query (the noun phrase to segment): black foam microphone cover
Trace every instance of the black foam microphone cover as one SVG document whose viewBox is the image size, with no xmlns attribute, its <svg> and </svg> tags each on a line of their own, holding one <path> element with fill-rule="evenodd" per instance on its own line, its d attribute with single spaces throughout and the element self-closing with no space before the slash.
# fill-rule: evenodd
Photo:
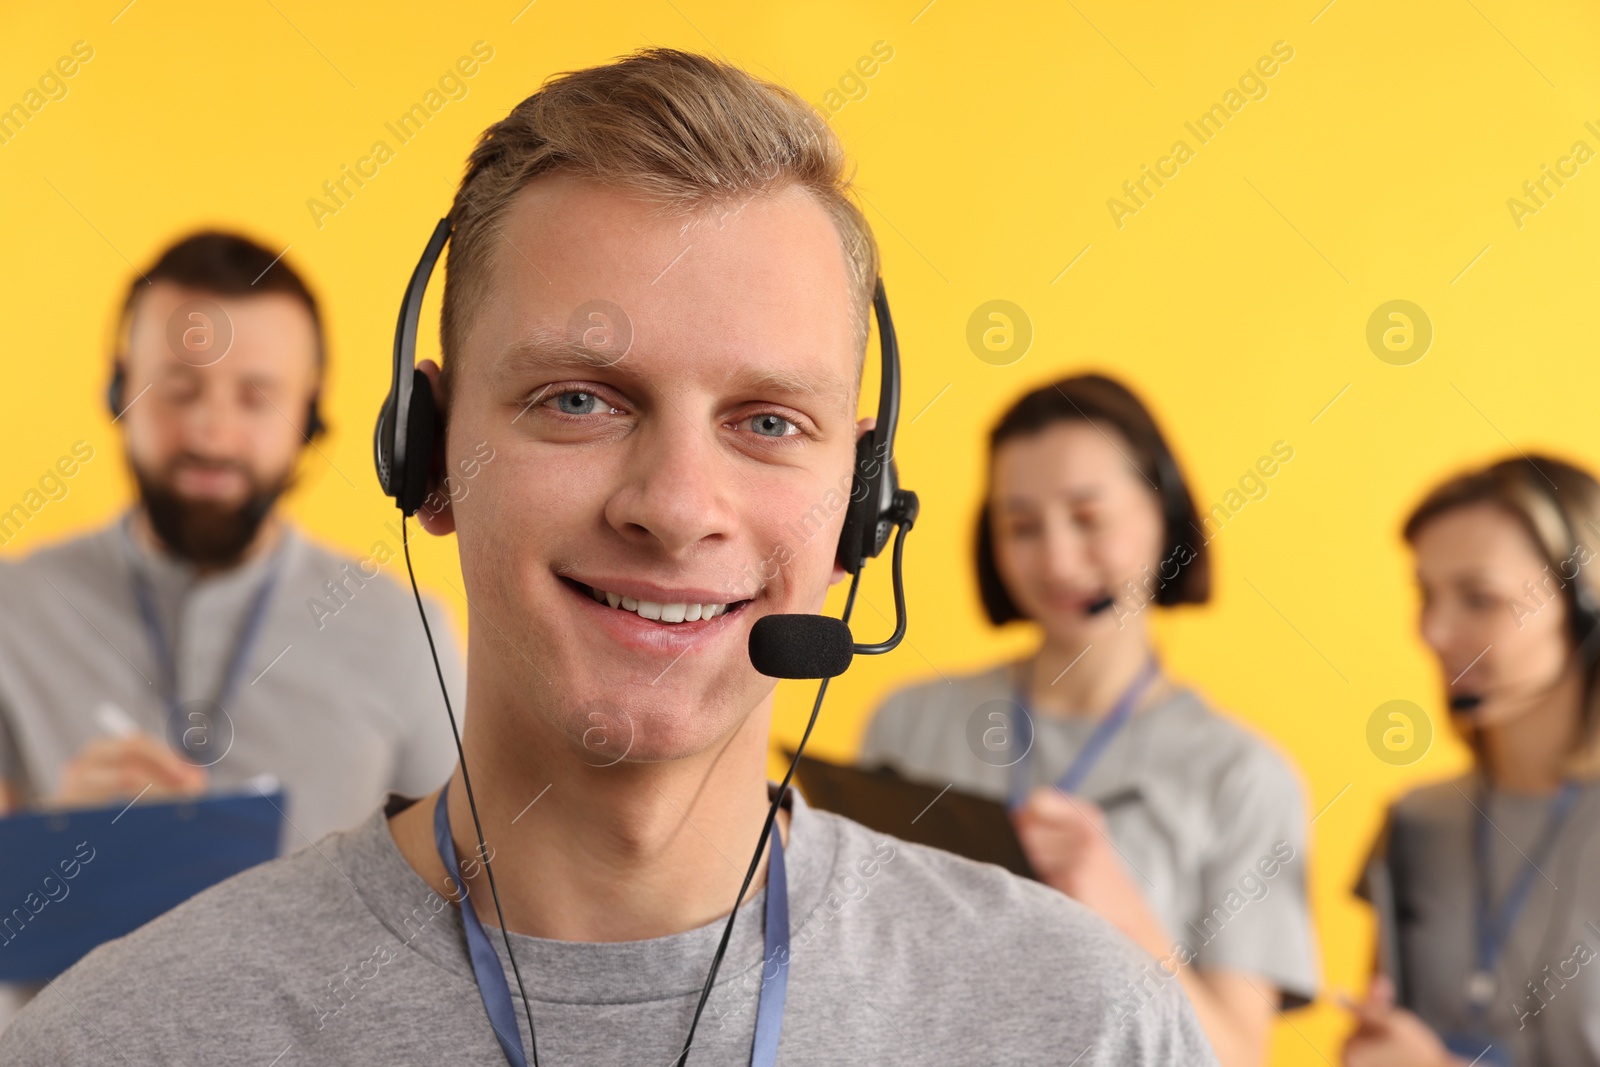
<svg viewBox="0 0 1600 1067">
<path fill-rule="evenodd" d="M 787 679 L 820 679 L 838 676 L 848 670 L 854 654 L 853 637 L 847 625 L 836 618 L 811 614 L 782 614 L 764 616 L 756 621 L 750 632 L 748 650 L 752 664 L 759 673 L 771 677 Z"/>
<path fill-rule="evenodd" d="M 1114 596 L 1106 595 L 1090 603 L 1085 609 L 1085 614 L 1091 616 L 1099 614 L 1112 607 L 1115 602 Z"/>
<path fill-rule="evenodd" d="M 1452 696 L 1449 700 L 1449 707 L 1452 713 L 1465 714 L 1473 712 L 1483 703 L 1484 697 L 1479 694 L 1464 693 Z"/>
</svg>

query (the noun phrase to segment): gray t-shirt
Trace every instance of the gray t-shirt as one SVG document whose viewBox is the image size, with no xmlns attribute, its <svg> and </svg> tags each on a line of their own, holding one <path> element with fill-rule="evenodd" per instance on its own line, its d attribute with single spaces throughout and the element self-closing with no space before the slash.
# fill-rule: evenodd
<svg viewBox="0 0 1600 1067">
<path fill-rule="evenodd" d="M 1286 761 L 1263 741 L 1209 709 L 1194 690 L 1176 686 L 1176 692 L 1137 711 L 1103 751 L 1077 792 L 1096 802 L 1137 790 L 1137 799 L 1111 807 L 1106 814 L 1109 836 L 1174 944 L 1169 960 L 1257 974 L 1280 986 L 1284 1008 L 1303 1005 L 1315 995 L 1319 976 L 1306 892 L 1306 825 L 1300 784 Z M 864 766 L 887 764 L 908 777 L 1001 800 L 1008 796 L 1011 754 L 1003 745 L 1017 667 L 1007 663 L 979 673 L 916 685 L 893 693 L 871 718 L 858 760 Z M 1065 772 L 1097 724 L 1090 719 L 1034 715 L 1034 742 L 1027 764 L 1030 788 L 1048 784 Z"/>
<path fill-rule="evenodd" d="M 1510 933 L 1495 970 L 1496 991 L 1487 1011 L 1487 1037 L 1510 1052 L 1513 1063 L 1538 1067 L 1593 1067 L 1600 1064 L 1600 783 L 1587 783 L 1563 824 L 1550 858 L 1539 864 L 1525 906 Z M 1374 849 L 1373 858 L 1386 857 L 1393 891 L 1405 1003 L 1439 1033 L 1469 1029 L 1465 982 L 1474 965 L 1476 882 L 1473 840 L 1481 778 L 1471 772 L 1459 778 L 1415 789 L 1391 806 L 1387 826 Z M 1547 824 L 1551 798 L 1490 791 L 1485 809 L 1491 823 L 1488 854 L 1492 901 L 1499 905 L 1517 875 L 1534 856 Z M 1371 860 L 1357 893 L 1370 893 Z"/>
<path fill-rule="evenodd" d="M 165 671 L 139 613 L 133 585 L 133 567 L 145 574 L 162 630 L 175 647 L 183 734 L 191 701 L 215 701 L 256 593 L 272 567 L 282 568 L 230 705 L 207 725 L 212 745 L 206 756 L 214 788 L 242 787 L 259 773 L 277 776 L 286 791 L 285 851 L 357 822 L 391 790 L 421 795 L 446 780 L 457 756 L 412 593 L 391 579 L 401 545 L 394 528 L 379 529 L 369 555 L 352 561 L 305 539 L 287 524 L 275 554 L 199 579 L 191 565 L 141 549 L 119 521 L 95 533 L 42 550 L 0 568 L 0 728 L 0 777 L 19 788 L 26 805 L 56 791 L 64 765 L 101 732 L 94 711 L 103 701 L 119 705 L 141 730 L 169 739 Z M 447 683 L 460 704 L 463 669 L 450 628 L 437 604 L 428 605 Z"/>
<path fill-rule="evenodd" d="M 435 894 L 399 853 L 381 811 L 357 828 L 230 879 L 126 937 L 98 948 L 42 993 L 0 1037 L 0 1061 L 12 1067 L 78 1064 L 219 1063 L 390 1067 L 399 1063 L 503 1063 L 474 981 L 458 910 Z M 1149 959 L 1085 907 L 1001 870 L 879 834 L 794 798 L 787 856 L 792 944 L 779 1063 L 906 1065 L 993 1063 L 1087 1067 L 1216 1064 L 1179 984 L 1156 977 Z M 662 938 L 612 943 L 565 942 L 514 935 L 512 940 L 538 1031 L 541 1061 L 562 1066 L 636 1064 L 669 1067 L 681 1046 L 723 922 Z M 764 890 L 745 903 L 696 1040 L 691 1062 L 705 1067 L 748 1063 L 763 961 Z M 392 796 L 391 812 L 410 802 Z"/>
</svg>

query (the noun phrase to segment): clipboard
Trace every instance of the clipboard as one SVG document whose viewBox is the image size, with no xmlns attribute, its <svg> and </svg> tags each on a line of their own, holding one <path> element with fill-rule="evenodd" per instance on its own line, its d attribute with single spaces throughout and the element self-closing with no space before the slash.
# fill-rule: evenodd
<svg viewBox="0 0 1600 1067">
<path fill-rule="evenodd" d="M 1392 872 L 1387 861 L 1377 857 L 1370 862 L 1365 874 L 1369 896 L 1375 915 L 1377 939 L 1377 965 L 1379 972 L 1389 977 L 1393 983 L 1397 1005 L 1407 1006 L 1406 991 L 1401 960 L 1398 913 Z"/>
<path fill-rule="evenodd" d="M 271 792 L 130 804 L 123 807 L 24 812 L 0 819 L 0 982 L 41 982 L 55 977 L 100 944 L 127 934 L 214 884 L 276 856 L 282 835 L 284 793 L 274 782 Z"/>
<path fill-rule="evenodd" d="M 1021 877 L 1037 879 L 1024 853 L 1003 803 L 945 786 L 932 785 L 907 779 L 889 767 L 865 768 L 834 764 L 802 755 L 795 772 L 804 796 L 813 806 L 840 814 L 869 828 L 910 842 L 938 848 L 978 861 L 995 864 Z M 794 752 L 784 752 L 787 759 L 793 760 Z"/>
</svg>

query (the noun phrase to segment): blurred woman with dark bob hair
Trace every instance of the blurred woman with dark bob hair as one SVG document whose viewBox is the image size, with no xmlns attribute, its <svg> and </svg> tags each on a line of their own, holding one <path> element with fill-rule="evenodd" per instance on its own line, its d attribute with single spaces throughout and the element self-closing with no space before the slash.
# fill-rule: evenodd
<svg viewBox="0 0 1600 1067">
<path fill-rule="evenodd" d="M 1472 751 L 1473 767 L 1460 777 L 1413 790 L 1394 803 L 1358 889 L 1379 911 L 1380 967 L 1343 1053 L 1346 1067 L 1492 1065 L 1567 1067 L 1600 1064 L 1600 624 L 1600 591 L 1595 562 L 1600 546 L 1600 485 L 1589 472 L 1555 458 L 1518 456 L 1455 477 L 1430 492 L 1403 525 L 1421 595 L 1419 630 L 1437 661 L 1453 726 Z"/>
<path fill-rule="evenodd" d="M 1148 629 L 1149 610 L 1209 600 L 1210 558 L 1198 511 L 1170 448 L 1144 404 L 1120 382 L 1091 373 L 1058 381 L 1023 396 L 990 433 L 988 483 L 976 530 L 976 578 L 986 614 L 996 626 L 1025 621 L 1040 633 L 1033 655 L 965 676 L 913 686 L 892 694 L 871 718 L 859 762 L 1009 802 L 1024 852 L 1039 879 L 1095 909 L 1156 958 L 1142 997 L 1187 993 L 1223 1066 L 1263 1064 L 1275 1009 L 1302 1005 L 1315 994 L 1317 970 L 1305 888 L 1305 825 L 1300 784 L 1285 760 L 1261 740 L 1214 711 L 1198 692 L 1164 675 Z M 1129 1012 L 1145 1003 L 1130 993 Z"/>
</svg>

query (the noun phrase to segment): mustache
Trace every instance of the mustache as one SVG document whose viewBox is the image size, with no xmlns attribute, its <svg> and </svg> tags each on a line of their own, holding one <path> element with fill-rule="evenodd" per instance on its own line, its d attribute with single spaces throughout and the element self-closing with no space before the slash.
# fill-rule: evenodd
<svg viewBox="0 0 1600 1067">
<path fill-rule="evenodd" d="M 220 471 L 233 471 L 253 480 L 252 471 L 243 463 L 237 460 L 202 456 L 194 453 L 182 453 L 167 464 L 164 473 L 169 476 L 183 469 L 195 469 L 209 472 Z"/>
</svg>

